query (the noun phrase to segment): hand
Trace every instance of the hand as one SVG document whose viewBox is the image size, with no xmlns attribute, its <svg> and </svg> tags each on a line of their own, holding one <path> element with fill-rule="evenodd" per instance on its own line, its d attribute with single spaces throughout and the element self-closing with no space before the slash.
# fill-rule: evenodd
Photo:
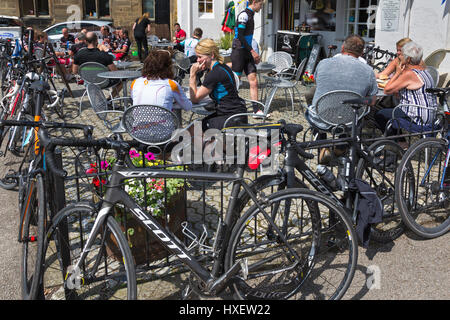
<svg viewBox="0 0 450 320">
<path fill-rule="evenodd" d="M 195 75 L 200 71 L 205 70 L 205 62 L 204 60 L 201 64 L 197 62 L 192 65 L 190 71 L 190 75 Z"/>
<path fill-rule="evenodd" d="M 260 57 L 258 53 L 255 52 L 257 51 L 252 50 L 251 53 L 255 62 L 255 64 L 259 64 L 260 62 Z"/>
</svg>

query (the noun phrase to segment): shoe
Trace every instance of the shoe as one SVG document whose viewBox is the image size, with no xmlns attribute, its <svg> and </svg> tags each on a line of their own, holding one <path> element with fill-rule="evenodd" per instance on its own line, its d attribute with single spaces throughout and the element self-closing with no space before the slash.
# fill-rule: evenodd
<svg viewBox="0 0 450 320">
<path fill-rule="evenodd" d="M 329 148 L 324 148 L 320 150 L 319 155 L 318 161 L 320 165 L 325 165 L 329 164 L 332 158 L 332 154 Z"/>
<path fill-rule="evenodd" d="M 84 80 L 82 79 L 81 79 L 77 81 L 78 86 L 79 85 L 83 85 L 84 84 Z"/>
<path fill-rule="evenodd" d="M 253 115 L 254 113 L 253 118 L 262 118 L 260 117 L 268 118 L 272 115 L 270 114 L 268 114 L 264 116 L 264 112 L 262 110 L 258 110 L 258 111 L 253 113 Z"/>
<path fill-rule="evenodd" d="M 404 141 L 399 141 L 398 144 L 403 150 L 407 150 L 409 147 L 409 146 L 408 142 Z"/>
</svg>

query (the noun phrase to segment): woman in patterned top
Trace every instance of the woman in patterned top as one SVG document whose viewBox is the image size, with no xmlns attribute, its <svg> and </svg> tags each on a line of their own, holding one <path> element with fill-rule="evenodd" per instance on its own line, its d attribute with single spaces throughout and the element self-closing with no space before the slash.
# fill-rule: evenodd
<svg viewBox="0 0 450 320">
<path fill-rule="evenodd" d="M 393 109 L 389 108 L 378 111 L 375 115 L 375 119 L 382 130 L 386 127 L 387 122 L 395 116 L 395 118 L 408 118 L 418 125 L 429 125 L 434 118 L 437 106 L 437 102 L 435 96 L 426 92 L 426 88 L 431 88 L 435 86 L 434 80 L 430 74 L 421 63 L 423 54 L 422 48 L 414 42 L 410 41 L 403 46 L 400 55 L 399 53 L 400 66 L 384 88 L 384 93 L 390 95 L 395 94 L 399 96 L 399 103 L 417 105 L 432 108 L 426 110 L 421 108 L 417 108 L 405 106 L 396 110 L 396 114 L 393 116 Z M 396 133 L 393 129 L 389 129 L 388 135 L 392 135 Z"/>
</svg>

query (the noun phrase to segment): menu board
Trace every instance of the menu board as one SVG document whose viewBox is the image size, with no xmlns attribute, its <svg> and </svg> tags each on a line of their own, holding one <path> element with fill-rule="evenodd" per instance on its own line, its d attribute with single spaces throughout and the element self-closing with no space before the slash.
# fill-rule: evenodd
<svg viewBox="0 0 450 320">
<path fill-rule="evenodd" d="M 319 59 L 320 51 L 320 45 L 318 44 L 314 44 L 312 49 L 307 63 L 305 68 L 305 72 L 308 72 L 309 74 L 313 74 L 315 70 L 316 65 Z"/>
<path fill-rule="evenodd" d="M 381 31 L 385 31 L 392 32 L 398 31 L 399 20 L 400 12 L 400 0 L 384 0 L 381 9 Z"/>
</svg>

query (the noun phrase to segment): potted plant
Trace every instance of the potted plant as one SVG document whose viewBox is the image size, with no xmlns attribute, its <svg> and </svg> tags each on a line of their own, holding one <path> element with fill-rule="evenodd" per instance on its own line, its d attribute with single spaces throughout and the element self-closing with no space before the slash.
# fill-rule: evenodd
<svg viewBox="0 0 450 320">
<path fill-rule="evenodd" d="M 311 74 L 307 71 L 306 70 L 302 77 L 302 81 L 305 86 L 314 86 L 315 82 L 315 79 L 313 74 Z"/>
<path fill-rule="evenodd" d="M 129 179 L 124 182 L 124 190 L 143 208 L 155 218 L 163 226 L 173 233 L 182 241 L 183 235 L 181 231 L 181 224 L 186 218 L 184 179 L 145 178 L 147 179 Z M 117 204 L 114 208 L 114 217 L 121 227 L 127 238 L 130 249 L 137 265 L 162 259 L 166 256 L 166 250 L 154 237 L 147 232 L 133 216 L 130 212 L 126 212 L 121 204 Z M 130 152 L 130 157 L 133 163 L 137 167 L 143 167 L 158 166 L 163 164 L 163 160 L 157 160 L 151 152 L 144 154 L 133 149 Z M 116 259 L 120 259 L 120 252 L 115 242 L 111 238 L 107 240 L 107 250 L 109 255 Z M 108 170 L 116 160 L 110 157 L 107 161 L 103 161 L 99 164 L 102 170 Z M 101 184 L 106 184 L 106 180 L 101 180 L 95 176 L 92 183 L 99 190 Z M 96 173 L 97 167 L 94 163 L 87 173 Z M 171 167 L 175 170 L 179 170 L 183 167 Z"/>
</svg>

